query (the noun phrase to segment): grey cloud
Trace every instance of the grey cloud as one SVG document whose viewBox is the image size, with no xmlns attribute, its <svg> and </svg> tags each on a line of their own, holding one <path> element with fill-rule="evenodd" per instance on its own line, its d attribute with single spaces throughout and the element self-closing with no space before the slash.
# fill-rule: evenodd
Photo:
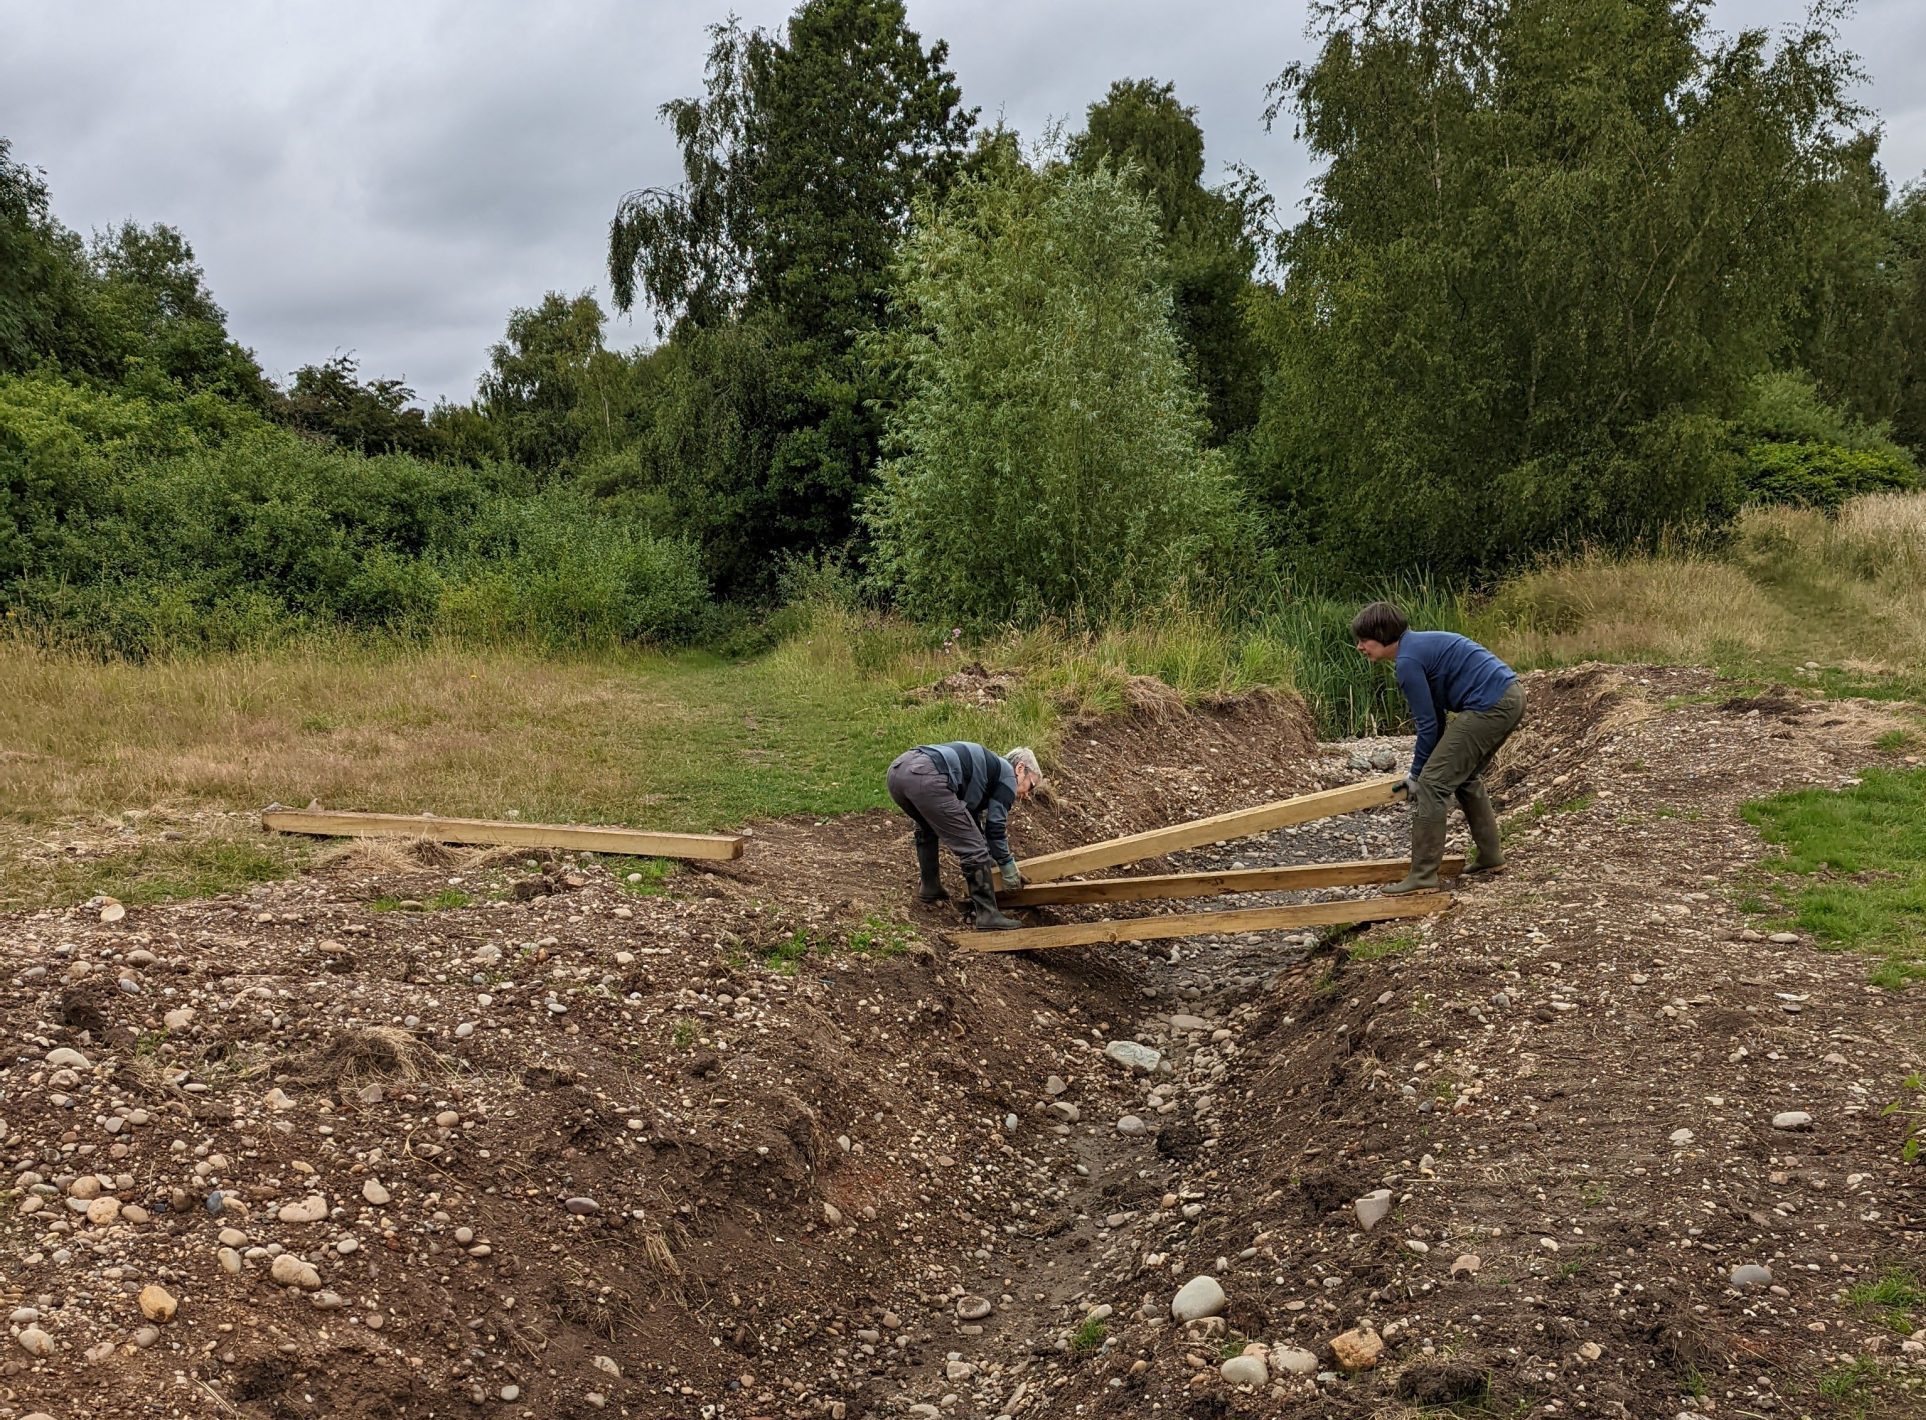
<svg viewBox="0 0 1926 1420">
<path fill-rule="evenodd" d="M 708 23 L 731 8 L 652 0 L 560 0 L 538 7 L 499 0 L 212 5 L 106 0 L 85 6 L 12 4 L 0 53 L 0 127 L 22 159 L 46 167 L 58 215 L 82 231 L 129 217 L 178 225 L 191 239 L 235 333 L 276 375 L 353 348 L 367 373 L 404 377 L 425 396 L 467 398 L 511 307 L 536 303 L 545 290 L 606 289 L 603 244 L 608 220 L 623 191 L 677 181 L 677 154 L 655 111 L 664 100 L 700 91 Z M 1311 169 L 1285 124 L 1269 135 L 1261 124 L 1265 85 L 1306 50 L 1302 7 L 1235 0 L 1178 5 L 1162 0 L 909 0 L 911 22 L 927 40 L 946 38 L 967 102 L 1035 139 L 1053 118 L 1073 130 L 1114 78 L 1168 79 L 1200 115 L 1214 172 L 1235 161 L 1258 170 L 1288 213 Z M 1910 76 L 1926 70 L 1926 9 L 1913 0 L 1869 0 L 1844 33 L 1868 64 L 1867 101 L 1884 112 L 1886 168 L 1900 184 L 1926 170 L 1926 111 L 1915 98 Z M 1713 14 L 1720 28 L 1781 24 L 1803 13 L 1803 0 L 1727 0 Z M 745 24 L 780 27 L 794 0 L 735 0 Z M 641 344 L 650 332 L 647 318 L 611 323 L 614 343 Z"/>
</svg>

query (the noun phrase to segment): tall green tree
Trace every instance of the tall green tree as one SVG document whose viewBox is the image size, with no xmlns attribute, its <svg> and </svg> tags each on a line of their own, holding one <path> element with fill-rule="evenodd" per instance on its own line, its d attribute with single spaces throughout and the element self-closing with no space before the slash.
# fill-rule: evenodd
<svg viewBox="0 0 1926 1420">
<path fill-rule="evenodd" d="M 609 254 L 615 304 L 624 312 L 643 299 L 677 340 L 713 335 L 679 370 L 676 400 L 712 384 L 741 357 L 784 385 L 765 397 L 731 403 L 730 420 L 745 412 L 781 420 L 729 443 L 754 465 L 724 470 L 704 458 L 716 481 L 681 493 L 683 510 L 700 522 L 720 522 L 704 553 L 728 592 L 753 593 L 772 587 L 783 553 L 834 546 L 855 534 L 855 501 L 873 473 L 879 432 L 874 379 L 856 353 L 863 336 L 888 320 L 889 262 L 919 191 L 946 189 L 960 166 L 974 115 L 964 108 L 941 41 L 928 47 L 907 24 L 902 0 L 804 0 L 780 35 L 731 23 L 713 28 L 705 94 L 662 107 L 682 149 L 684 178 L 679 188 L 642 190 L 624 198 L 611 225 Z M 748 331 L 739 339 L 722 333 L 738 322 Z"/>
<path fill-rule="evenodd" d="M 1253 178 L 1244 174 L 1218 187 L 1205 186 L 1204 138 L 1193 108 L 1178 101 L 1173 85 L 1144 79 L 1114 81 L 1104 99 L 1089 106 L 1085 131 L 1071 140 L 1071 163 L 1086 172 L 1103 163 L 1126 167 L 1153 205 L 1161 231 L 1180 335 L 1198 382 L 1206 394 L 1215 440 L 1221 443 L 1255 423 L 1262 380 L 1262 356 L 1245 310 L 1258 253 L 1259 224 L 1271 205 Z"/>
<path fill-rule="evenodd" d="M 1622 547 L 1724 516 L 1736 493 L 1723 422 L 1783 345 L 1807 275 L 1810 234 L 1828 219 L 1859 113 L 1846 96 L 1857 72 L 1824 9 L 1774 43 L 1762 30 L 1714 35 L 1701 0 L 1364 0 L 1313 7 L 1320 52 L 1279 79 L 1272 114 L 1288 113 L 1322 167 L 1307 216 L 1284 241 L 1285 284 L 1268 328 L 1276 362 L 1256 447 L 1279 531 L 1316 539 L 1332 559 L 1361 567 L 1423 567 L 1458 576 L 1484 573 L 1552 547 L 1591 543 Z"/>
<path fill-rule="evenodd" d="M 157 380 L 183 390 L 212 393 L 264 410 L 272 392 L 253 355 L 228 336 L 226 312 L 212 297 L 190 243 L 178 230 L 160 223 L 148 228 L 129 221 L 94 238 L 91 260 L 99 282 L 95 301 L 98 321 L 111 350 L 106 372 L 123 383 L 146 385 Z"/>
<path fill-rule="evenodd" d="M 357 357 L 350 351 L 294 371 L 288 392 L 272 411 L 280 421 L 312 437 L 362 454 L 407 453 L 427 457 L 440 452 L 440 440 L 415 402 L 417 393 L 398 378 L 361 379 Z"/>
<path fill-rule="evenodd" d="M 1213 556 L 1236 544 L 1242 517 L 1221 453 L 1207 449 L 1204 406 L 1182 358 L 1155 215 L 1147 202 L 1106 166 L 1082 173 L 1060 165 L 1040 174 L 1008 161 L 996 173 L 964 182 L 947 205 L 925 205 L 898 267 L 906 328 L 890 341 L 907 393 L 890 418 L 895 457 L 870 505 L 880 571 L 913 613 L 980 623 L 1076 612 L 1100 617 L 1165 597 L 1222 565 Z"/>
</svg>

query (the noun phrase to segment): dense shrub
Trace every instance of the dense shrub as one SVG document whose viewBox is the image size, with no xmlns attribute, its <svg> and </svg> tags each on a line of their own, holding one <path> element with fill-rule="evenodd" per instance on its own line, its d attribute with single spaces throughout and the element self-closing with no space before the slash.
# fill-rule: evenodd
<svg viewBox="0 0 1926 1420">
<path fill-rule="evenodd" d="M 181 644 L 228 646 L 273 640 L 297 629 L 339 626 L 416 634 L 439 630 L 564 644 L 688 638 L 699 625 L 709 600 L 693 547 L 568 490 L 530 491 L 525 471 L 493 463 L 474 468 L 395 455 L 370 457 L 314 443 L 217 400 L 149 401 L 37 379 L 0 381 L 0 594 L 14 620 L 112 652 L 142 654 Z"/>
</svg>

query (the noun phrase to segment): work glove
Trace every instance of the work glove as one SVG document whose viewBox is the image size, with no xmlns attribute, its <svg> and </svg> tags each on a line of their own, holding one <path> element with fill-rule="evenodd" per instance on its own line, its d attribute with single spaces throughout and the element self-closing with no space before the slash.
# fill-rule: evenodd
<svg viewBox="0 0 1926 1420">
<path fill-rule="evenodd" d="M 1012 859 L 1003 863 L 1000 868 L 1002 885 L 1007 889 L 1014 890 L 1019 889 L 1022 885 L 1022 878 L 1016 860 Z"/>
<path fill-rule="evenodd" d="M 1408 799 L 1414 796 L 1417 791 L 1419 781 L 1417 775 L 1413 774 L 1406 776 L 1396 792 L 1402 792 Z"/>
</svg>

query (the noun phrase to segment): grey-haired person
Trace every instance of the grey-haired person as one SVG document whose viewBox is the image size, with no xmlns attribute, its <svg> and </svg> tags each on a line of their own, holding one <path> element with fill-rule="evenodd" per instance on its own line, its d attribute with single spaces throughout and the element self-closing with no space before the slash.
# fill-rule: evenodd
<svg viewBox="0 0 1926 1420">
<path fill-rule="evenodd" d="M 1015 803 L 1031 796 L 1044 781 L 1035 754 L 1028 747 L 1017 747 L 1000 756 L 971 741 L 918 746 L 900 755 L 889 767 L 886 786 L 891 798 L 912 820 L 920 878 L 919 899 L 931 903 L 947 897 L 941 880 L 940 849 L 947 849 L 958 859 L 968 888 L 974 925 L 981 930 L 1011 929 L 1022 925 L 999 910 L 995 895 L 997 874 L 1006 888 L 1020 888 L 1022 879 L 1008 841 L 1007 818 Z"/>
</svg>

